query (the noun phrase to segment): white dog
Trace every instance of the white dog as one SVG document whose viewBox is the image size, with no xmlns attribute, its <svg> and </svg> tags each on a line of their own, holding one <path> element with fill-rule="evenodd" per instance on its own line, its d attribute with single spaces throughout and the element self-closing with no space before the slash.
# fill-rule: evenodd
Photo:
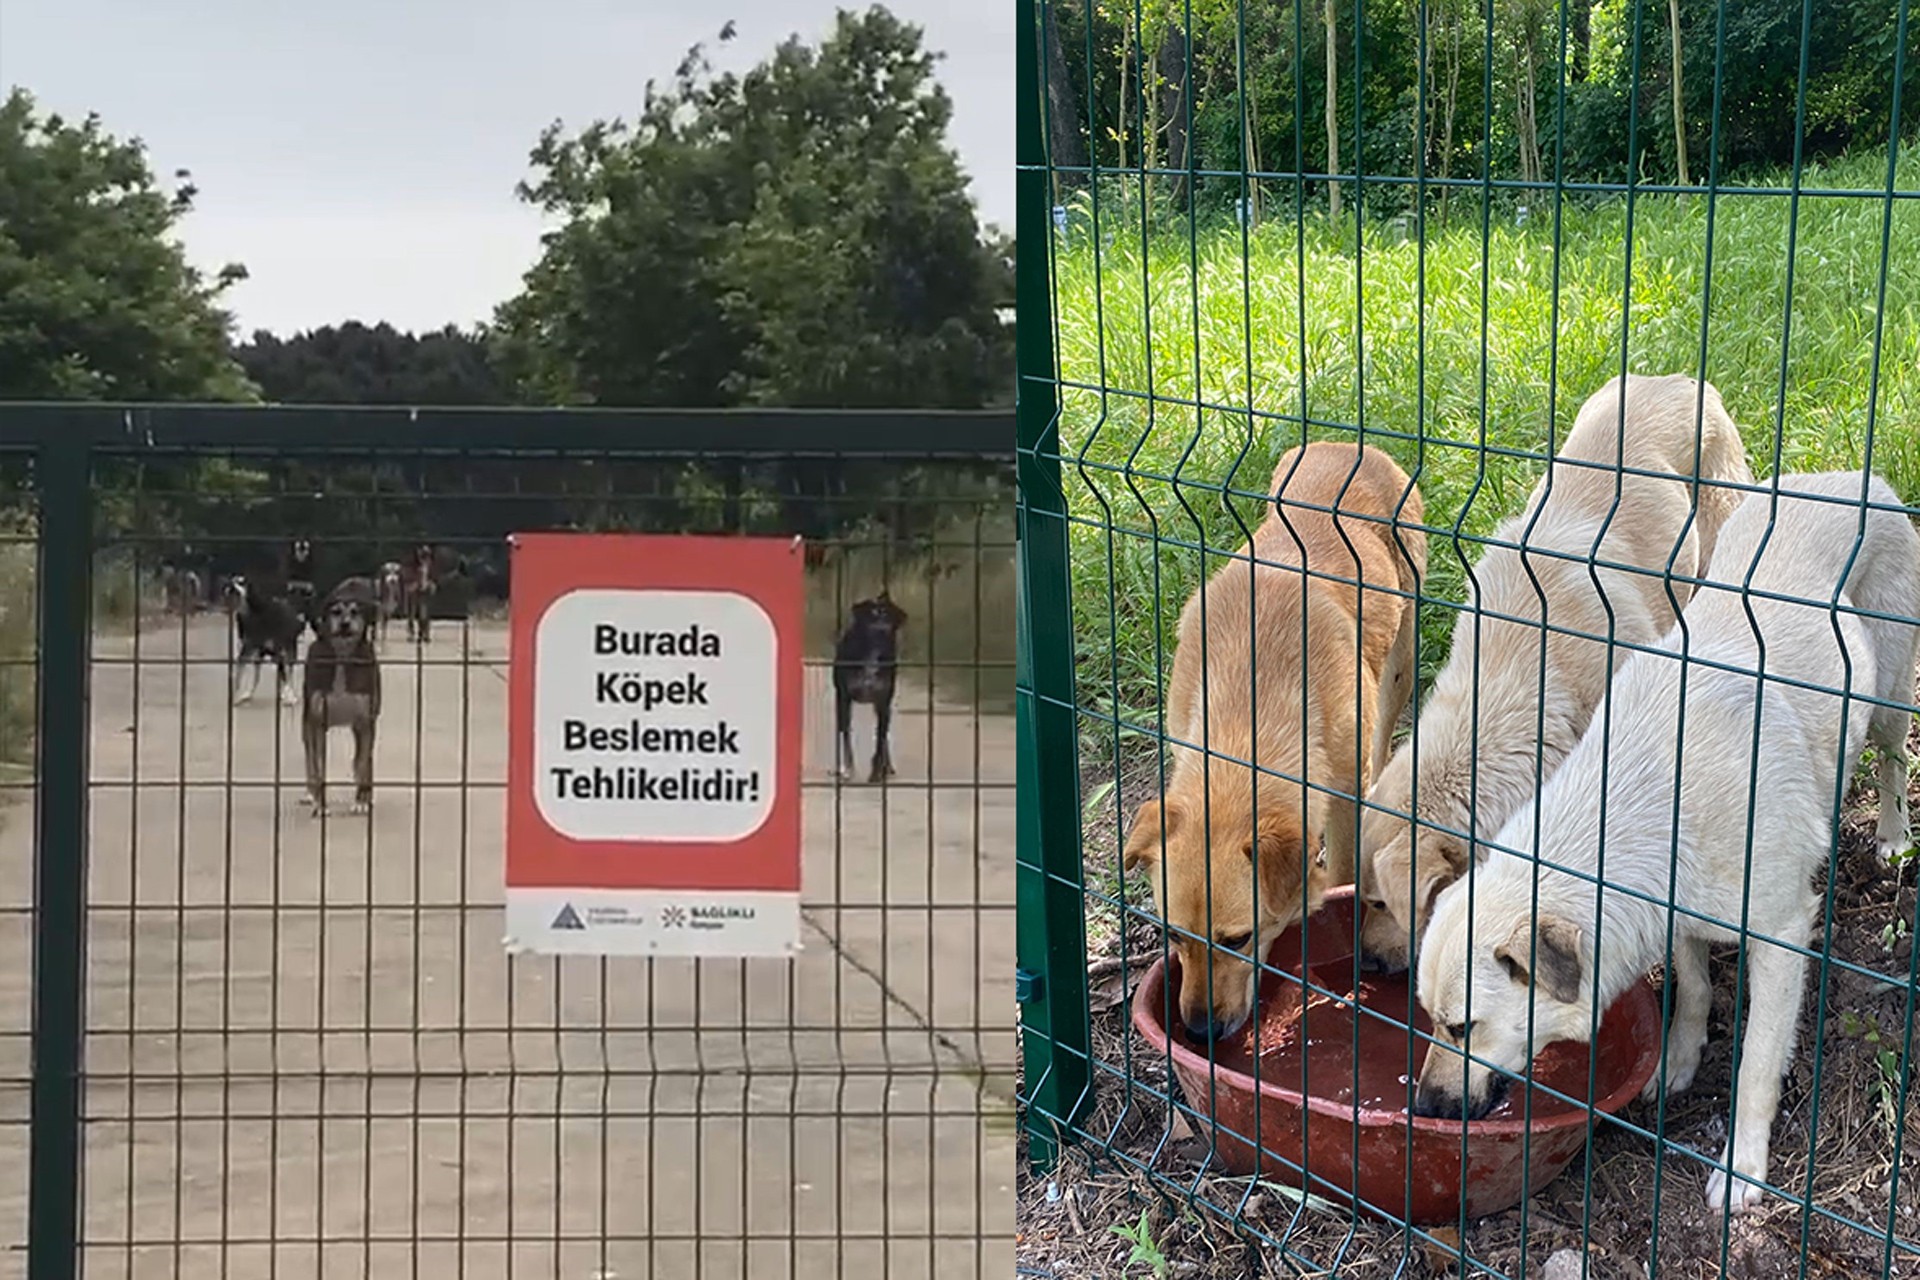
<svg viewBox="0 0 1920 1280">
<path fill-rule="evenodd" d="M 1658 642 L 1692 594 L 1691 584 L 1665 578 L 1702 576 L 1721 526 L 1745 494 L 1725 485 L 1754 483 L 1740 439 L 1716 388 L 1687 376 L 1635 377 L 1612 379 L 1584 403 L 1550 471 L 1535 488 L 1524 511 L 1498 525 L 1491 545 L 1470 572 L 1467 608 L 1458 617 L 1448 658 L 1421 707 L 1415 732 L 1382 770 L 1362 819 L 1360 887 L 1367 908 L 1360 946 L 1372 963 L 1403 970 L 1436 893 L 1466 871 L 1468 846 L 1460 832 L 1485 840 L 1553 773 L 1584 732 L 1614 669 L 1634 651 L 1605 644 L 1609 631 L 1620 645 L 1646 647 Z M 1407 822 L 1417 797 L 1421 827 Z M 1625 567 L 1590 569 L 1587 558 Z M 1520 547 L 1560 553 L 1553 556 L 1528 555 Z M 1697 513 L 1692 493 L 1696 473 L 1700 480 Z"/>
<path fill-rule="evenodd" d="M 1838 800 L 1866 741 L 1879 750 L 1881 854 L 1904 846 L 1907 731 L 1920 627 L 1829 610 L 1828 606 L 1920 618 L 1920 536 L 1900 512 L 1869 511 L 1860 535 L 1860 473 L 1782 476 L 1777 517 L 1769 494 L 1750 495 L 1721 531 L 1713 585 L 1702 589 L 1657 652 L 1635 655 L 1613 680 L 1610 720 L 1597 721 L 1539 794 L 1539 867 L 1528 857 L 1498 852 L 1439 896 L 1419 951 L 1418 994 L 1436 1029 L 1415 1093 L 1422 1114 L 1479 1116 L 1497 1100 L 1491 1065 L 1517 1074 L 1551 1041 L 1589 1039 L 1594 1015 L 1665 959 L 1676 981 L 1665 1088 L 1677 1092 L 1691 1083 L 1705 1043 L 1711 995 L 1706 966 L 1708 942 L 1738 940 L 1745 915 L 1746 937 L 1747 1020 L 1730 1141 L 1707 1185 L 1708 1207 L 1743 1210 L 1759 1200 L 1771 1134 L 1802 999 L 1807 960 L 1800 952 L 1818 917 L 1812 875 L 1830 856 Z M 1536 817 L 1528 805 L 1511 818 L 1495 842 L 1530 854 Z M 1868 494 L 1874 502 L 1898 504 L 1891 487 L 1874 477 Z M 1750 565 L 1752 587 L 1807 603 L 1741 596 Z M 1568 869 L 1644 896 L 1606 892 Z M 1898 710 L 1851 700 L 1862 695 L 1898 702 Z M 1683 704 L 1680 649 L 1688 636 Z M 1795 494 L 1845 499 L 1824 504 Z"/>
</svg>

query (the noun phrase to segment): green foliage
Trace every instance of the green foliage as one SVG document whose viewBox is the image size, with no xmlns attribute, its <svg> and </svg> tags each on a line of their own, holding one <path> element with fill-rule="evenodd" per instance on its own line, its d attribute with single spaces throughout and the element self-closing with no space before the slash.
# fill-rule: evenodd
<svg viewBox="0 0 1920 1280">
<path fill-rule="evenodd" d="M 371 326 L 354 321 L 279 338 L 263 330 L 235 350 L 238 360 L 269 402 L 447 406 L 498 404 L 506 397 L 502 385 L 492 366 L 484 337 L 452 327 L 418 335 L 399 331 L 384 322 Z"/>
<path fill-rule="evenodd" d="M 1671 112 L 1671 42 L 1665 5 L 1642 0 L 1525 0 L 1489 7 L 1462 0 L 1352 4 L 1337 4 L 1341 172 L 1352 173 L 1357 129 L 1364 173 L 1412 178 L 1422 157 L 1429 177 L 1553 178 L 1557 152 L 1570 182 L 1672 181 L 1677 174 Z M 1231 0 L 1150 1 L 1051 0 L 1052 19 L 1064 52 L 1050 99 L 1072 107 L 1071 128 L 1105 168 L 1165 167 L 1288 175 L 1327 171 L 1324 3 L 1320 0 L 1254 5 Z M 1685 1 L 1681 7 L 1682 87 L 1692 179 L 1703 181 L 1714 131 L 1716 69 L 1720 73 L 1719 154 L 1722 181 L 1792 160 L 1802 55 L 1802 0 Z M 1816 5 L 1806 55 L 1806 158 L 1821 159 L 1885 141 L 1891 132 L 1898 6 L 1883 0 L 1834 0 Z M 1226 210 L 1242 193 L 1238 176 L 1201 177 L 1190 194 L 1176 177 L 1163 182 L 1203 210 Z M 1367 208 L 1390 215 L 1410 206 L 1409 187 L 1385 183 L 1366 188 Z M 1908 50 L 1903 126 L 1920 123 L 1920 57 Z M 1191 85 L 1192 147 L 1185 157 L 1177 144 L 1186 113 L 1177 94 L 1183 78 Z M 1270 200 L 1288 198 L 1293 182 L 1268 180 L 1260 194 Z M 1629 125 L 1637 114 L 1637 156 L 1628 157 Z M 1307 184 L 1310 197 L 1324 199 L 1324 184 Z M 1436 207 L 1453 200 L 1442 189 L 1431 196 Z"/>
<path fill-rule="evenodd" d="M 56 115 L 39 115 L 28 93 L 16 88 L 0 105 L 0 399 L 228 400 L 249 398 L 252 388 L 228 352 L 228 315 L 217 306 L 222 292 L 246 273 L 231 265 L 209 281 L 187 262 L 172 233 L 191 208 L 194 191 L 183 171 L 172 195 L 158 189 L 141 142 L 117 140 L 93 116 L 75 125 Z"/>
<path fill-rule="evenodd" d="M 1096 236 L 1082 200 L 1058 264 L 1064 452 L 1071 505 L 1081 689 L 1090 702 L 1150 707 L 1158 700 L 1181 604 L 1220 560 L 1151 538 L 1232 549 L 1258 519 L 1274 461 L 1303 435 L 1351 437 L 1354 422 L 1418 476 L 1430 524 L 1482 535 L 1523 500 L 1542 465 L 1498 450 L 1546 451 L 1550 428 L 1563 436 L 1581 402 L 1622 366 L 1637 372 L 1699 371 L 1707 261 L 1707 201 L 1645 196 L 1634 209 L 1630 324 L 1625 323 L 1626 204 L 1568 204 L 1557 248 L 1549 211 L 1539 210 L 1521 227 L 1498 217 L 1484 249 L 1476 217 L 1420 243 L 1388 228 L 1370 229 L 1360 255 L 1320 220 L 1262 226 L 1244 259 L 1238 226 L 1148 237 L 1118 216 Z M 1791 303 L 1786 293 L 1789 205 L 1783 198 L 1727 196 L 1716 202 L 1705 368 L 1744 433 L 1756 472 L 1862 465 L 1869 414 L 1875 415 L 1871 465 L 1912 501 L 1920 492 L 1920 278 L 1899 265 L 1920 259 L 1920 206 L 1892 201 L 1888 256 L 1882 257 L 1883 200 L 1817 195 L 1823 189 L 1885 186 L 1885 158 L 1871 154 L 1805 175 L 1812 193 L 1799 203 Z M 1428 592 L 1458 601 L 1475 546 L 1432 537 Z M 1421 659 L 1429 669 L 1442 658 L 1455 611 L 1431 606 L 1423 615 Z M 1908 158 L 1895 178 L 1902 191 L 1920 185 L 1920 156 Z M 1888 273 L 1884 311 L 1875 302 L 1882 272 Z M 1877 400 L 1868 402 L 1879 337 Z"/>
<path fill-rule="evenodd" d="M 1900 1130 L 1900 1117 L 1898 1102 L 1902 1079 L 1900 1051 L 1897 1038 L 1884 1032 L 1877 1018 L 1870 1016 L 1864 1018 L 1850 1010 L 1841 1010 L 1840 1025 L 1841 1034 L 1862 1040 L 1871 1056 L 1876 1072 L 1874 1090 L 1884 1131 L 1890 1140 L 1896 1140 Z"/>
<path fill-rule="evenodd" d="M 1148 1210 L 1143 1210 L 1137 1225 L 1122 1224 L 1113 1226 L 1109 1229 L 1132 1245 L 1126 1264 L 1129 1270 L 1138 1265 L 1145 1266 L 1155 1278 L 1163 1278 L 1170 1274 L 1170 1263 L 1159 1247 L 1152 1234 Z"/>
<path fill-rule="evenodd" d="M 570 136 L 556 123 L 541 137 L 522 196 L 558 222 L 519 296 L 499 309 L 496 334 L 502 365 L 531 400 L 609 404 L 876 406 L 978 406 L 1011 379 L 1010 338 L 994 310 L 1011 289 L 1006 256 L 983 243 L 962 171 L 945 137 L 952 110 L 917 29 L 876 6 L 863 14 L 841 12 L 834 33 L 815 48 L 794 37 L 745 75 L 716 74 L 697 46 L 665 89 L 649 84 L 638 121 L 599 121 Z"/>
</svg>

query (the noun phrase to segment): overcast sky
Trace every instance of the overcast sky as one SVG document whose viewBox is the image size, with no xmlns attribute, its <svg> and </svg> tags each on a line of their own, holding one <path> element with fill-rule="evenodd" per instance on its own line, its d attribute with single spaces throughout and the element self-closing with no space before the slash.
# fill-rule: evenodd
<svg viewBox="0 0 1920 1280">
<path fill-rule="evenodd" d="M 512 196 L 540 129 L 558 116 L 574 127 L 604 116 L 635 114 L 647 78 L 667 81 L 688 44 L 705 39 L 724 68 L 751 66 L 794 30 L 814 39 L 830 30 L 835 5 L 821 0 L 538 0 L 335 0 L 319 8 L 286 0 L 0 0 L 0 88 L 23 85 L 48 109 L 77 116 L 96 110 L 111 133 L 144 138 L 159 175 L 188 167 L 201 194 L 182 232 L 191 257 L 206 268 L 240 260 L 252 274 L 228 296 L 243 335 L 261 327 L 283 333 L 353 318 L 417 329 L 480 320 L 513 291 L 538 250 L 539 219 Z M 983 220 L 1012 226 L 1014 6 L 942 0 L 892 0 L 894 12 L 925 27 L 928 45 L 947 54 L 938 74 L 957 107 L 951 136 L 970 175 Z M 737 39 L 722 50 L 711 39 L 729 17 L 737 22 Z"/>
</svg>

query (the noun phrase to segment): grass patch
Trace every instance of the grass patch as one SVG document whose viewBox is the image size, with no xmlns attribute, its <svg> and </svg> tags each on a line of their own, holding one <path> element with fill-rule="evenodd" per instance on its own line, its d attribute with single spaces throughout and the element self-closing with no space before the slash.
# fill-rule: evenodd
<svg viewBox="0 0 1920 1280">
<path fill-rule="evenodd" d="M 1396 456 L 1420 482 L 1430 525 L 1481 535 L 1517 507 L 1544 467 L 1543 457 L 1504 457 L 1489 448 L 1542 455 L 1569 428 L 1581 402 L 1625 362 L 1629 371 L 1705 373 L 1740 426 L 1756 471 L 1859 468 L 1874 394 L 1872 466 L 1911 502 L 1920 495 L 1920 272 L 1920 200 L 1892 201 L 1889 251 L 1881 252 L 1888 201 L 1830 192 L 1886 187 L 1885 153 L 1809 170 L 1790 237 L 1791 202 L 1781 195 L 1725 194 L 1716 201 L 1710 237 L 1705 198 L 1641 197 L 1632 207 L 1630 312 L 1627 202 L 1566 204 L 1557 250 L 1549 201 L 1539 200 L 1525 223 L 1500 210 L 1484 240 L 1477 215 L 1428 234 L 1425 250 L 1398 225 L 1369 227 L 1362 243 L 1323 220 L 1269 222 L 1245 237 L 1237 225 L 1142 232 L 1125 202 L 1103 201 L 1101 225 L 1083 202 L 1057 260 L 1060 367 L 1062 389 L 1063 474 L 1073 525 L 1073 588 L 1081 701 L 1105 709 L 1157 705 L 1182 603 L 1258 519 L 1274 461 L 1303 438 L 1364 438 Z M 1439 535 L 1430 539 L 1430 594 L 1458 601 L 1474 548 Z M 1422 618 L 1422 665 L 1429 673 L 1443 657 L 1455 610 L 1429 606 Z M 1900 191 L 1920 189 L 1920 155 L 1908 155 L 1895 178 Z"/>
<path fill-rule="evenodd" d="M 916 676 L 930 669 L 934 686 L 942 695 L 989 710 L 1012 713 L 1013 695 L 1015 563 L 1013 553 L 1013 514 L 1010 502 L 943 524 L 920 549 L 903 551 L 884 542 L 859 542 L 835 547 L 809 576 L 808 647 L 810 657 L 830 658 L 851 604 L 885 589 L 909 616 L 901 638 L 903 661 L 917 666 Z"/>
</svg>

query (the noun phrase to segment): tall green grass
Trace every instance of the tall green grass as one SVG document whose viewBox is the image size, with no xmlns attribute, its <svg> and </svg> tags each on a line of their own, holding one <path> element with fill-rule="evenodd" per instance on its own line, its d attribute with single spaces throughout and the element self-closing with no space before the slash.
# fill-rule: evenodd
<svg viewBox="0 0 1920 1280">
<path fill-rule="evenodd" d="M 1135 707 L 1157 702 L 1181 604 L 1221 558 L 1153 539 L 1202 544 L 1230 554 L 1257 519 L 1276 458 L 1304 437 L 1353 439 L 1357 427 L 1418 477 L 1430 524 L 1481 534 L 1517 507 L 1545 464 L 1481 448 L 1547 452 L 1590 393 L 1623 368 L 1640 373 L 1705 372 L 1740 426 L 1757 476 L 1783 471 L 1861 466 L 1872 392 L 1877 397 L 1871 462 L 1910 502 L 1920 498 L 1920 201 L 1833 194 L 1833 188 L 1885 189 L 1885 154 L 1807 171 L 1796 219 L 1784 194 L 1722 193 L 1712 207 L 1705 198 L 1644 197 L 1626 202 L 1566 203 L 1556 246 L 1551 208 L 1495 211 L 1485 241 L 1477 213 L 1417 241 L 1403 224 L 1370 227 L 1356 249 L 1352 227 L 1273 220 L 1246 234 L 1239 226 L 1161 226 L 1143 236 L 1133 209 L 1110 201 L 1096 223 L 1083 199 L 1056 262 L 1065 486 L 1073 516 L 1073 587 L 1082 698 Z M 1457 601 L 1474 546 L 1431 539 L 1429 591 Z M 1439 662 L 1455 612 L 1440 605 L 1423 613 L 1423 667 Z M 1895 187 L 1920 189 L 1920 156 L 1901 161 Z M 1871 380 L 1878 325 L 1878 383 Z"/>
</svg>

